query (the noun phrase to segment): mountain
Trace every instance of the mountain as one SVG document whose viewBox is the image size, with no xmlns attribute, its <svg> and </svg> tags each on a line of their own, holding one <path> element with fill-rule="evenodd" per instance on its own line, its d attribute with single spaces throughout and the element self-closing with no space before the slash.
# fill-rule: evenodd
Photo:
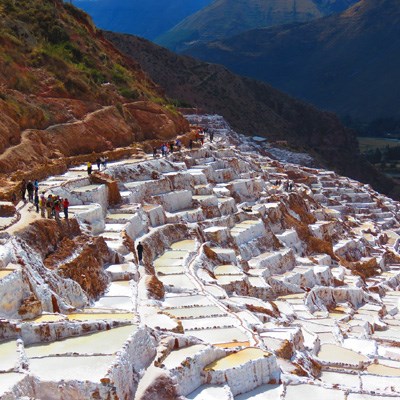
<svg viewBox="0 0 400 400">
<path fill-rule="evenodd" d="M 146 40 L 132 36 L 106 32 L 104 36 L 123 52 L 137 60 L 154 81 L 164 87 L 167 96 L 180 100 L 181 104 L 197 107 L 209 113 L 215 113 L 224 116 L 234 129 L 245 134 L 264 136 L 272 140 L 287 140 L 291 148 L 308 152 L 316 158 L 320 165 L 334 169 L 341 173 L 372 184 L 376 188 L 395 197 L 399 196 L 398 187 L 394 182 L 378 172 L 360 157 L 354 132 L 344 127 L 335 115 L 327 112 L 322 112 L 307 104 L 290 97 L 264 83 L 234 74 L 222 66 L 201 62 L 190 57 L 177 55 Z"/>
<path fill-rule="evenodd" d="M 146 75 L 137 63 L 114 48 L 95 27 L 87 14 L 71 5 L 58 0 L 0 0 L 0 179 L 2 192 L 25 177 L 29 179 L 40 178 L 66 169 L 68 165 L 96 159 L 96 153 L 108 152 L 109 158 L 123 154 L 118 148 L 128 146 L 126 153 L 133 152 L 132 144 L 147 139 L 165 139 L 187 130 L 189 126 L 186 120 L 165 99 L 161 89 Z"/>
<path fill-rule="evenodd" d="M 241 32 L 257 28 L 262 28 L 290 23 L 308 21 L 336 12 L 342 11 L 359 0 L 215 0 L 208 6 L 189 16 L 167 32 L 155 39 L 156 43 L 176 51 L 181 51 L 197 43 L 206 42 L 235 35 Z"/>
<path fill-rule="evenodd" d="M 188 53 L 203 60 L 223 64 L 237 73 L 265 81 L 290 94 L 310 102 L 321 108 L 333 111 L 342 116 L 347 115 L 366 121 L 382 117 L 400 117 L 400 110 L 398 106 L 400 99 L 400 81 L 397 74 L 400 69 L 400 9 L 398 0 L 362 0 L 351 8 L 340 14 L 302 24 L 249 31 L 230 38 L 205 44 L 189 49 Z"/>
<path fill-rule="evenodd" d="M 169 0 L 171 1 L 160 0 L 72 0 L 73 4 L 87 12 L 93 19 L 97 26 L 101 28 L 113 31 L 133 34 L 144 37 L 149 39 L 153 39 L 170 29 L 186 17 L 208 5 L 213 0 Z"/>
</svg>

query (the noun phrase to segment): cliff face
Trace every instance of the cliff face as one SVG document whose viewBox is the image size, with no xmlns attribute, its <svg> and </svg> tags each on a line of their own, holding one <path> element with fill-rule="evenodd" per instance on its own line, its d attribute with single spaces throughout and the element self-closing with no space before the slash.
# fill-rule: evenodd
<svg viewBox="0 0 400 400">
<path fill-rule="evenodd" d="M 292 98 L 266 84 L 236 75 L 221 66 L 202 62 L 186 56 L 180 56 L 143 39 L 132 36 L 106 32 L 105 36 L 121 50 L 135 59 L 156 83 L 163 85 L 168 96 L 180 100 L 184 104 L 224 116 L 234 129 L 245 134 L 264 136 L 272 140 L 287 140 L 293 148 L 306 151 L 313 155 L 322 166 L 332 168 L 341 173 L 371 184 L 379 190 L 397 197 L 397 190 L 393 181 L 380 174 L 369 164 L 360 157 L 354 132 L 344 127 L 334 114 L 320 111 L 307 104 Z"/>
<path fill-rule="evenodd" d="M 20 179 L 9 174 L 17 170 L 28 171 L 34 176 L 43 165 L 71 157 L 105 151 L 111 151 L 117 147 L 126 146 L 149 137 L 169 138 L 188 129 L 187 121 L 167 103 L 161 90 L 141 69 L 138 64 L 115 49 L 95 27 L 88 16 L 80 10 L 59 0 L 10 1 L 0 0 L 0 178 L 6 185 L 8 178 Z"/>
</svg>

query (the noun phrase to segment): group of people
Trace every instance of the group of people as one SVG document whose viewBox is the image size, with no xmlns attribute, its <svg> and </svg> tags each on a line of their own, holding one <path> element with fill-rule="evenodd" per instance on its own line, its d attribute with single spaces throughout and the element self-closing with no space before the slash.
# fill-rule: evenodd
<svg viewBox="0 0 400 400">
<path fill-rule="evenodd" d="M 172 154 L 175 150 L 177 151 L 181 151 L 182 147 L 182 143 L 180 139 L 176 139 L 176 142 L 172 141 L 168 143 L 163 143 L 160 147 L 161 155 L 162 157 L 166 157 L 169 155 L 167 154 Z M 155 147 L 153 147 L 153 157 L 156 158 L 158 157 L 158 149 L 155 145 Z"/>
<path fill-rule="evenodd" d="M 283 189 L 286 191 L 292 191 L 293 187 L 294 189 L 293 183 L 292 181 L 286 180 L 287 181 L 283 182 Z M 281 186 L 282 184 L 282 180 L 276 180 L 275 185 L 277 186 Z"/>
<path fill-rule="evenodd" d="M 96 159 L 96 164 L 99 172 L 102 169 L 100 168 L 106 169 L 108 160 L 109 159 L 105 156 L 101 156 Z M 87 163 L 87 171 L 88 175 L 91 175 L 92 171 L 92 164 L 89 160 Z"/>
<path fill-rule="evenodd" d="M 32 182 L 30 179 L 27 183 L 24 178 L 21 183 L 21 197 L 23 202 L 26 203 L 27 201 L 32 203 L 35 205 L 37 214 L 40 211 L 42 217 L 45 218 L 46 216 L 50 219 L 54 217 L 58 222 L 60 219 L 60 212 L 63 212 L 66 220 L 68 220 L 69 199 L 65 198 L 60 198 L 59 196 L 50 194 L 46 197 L 44 190 L 39 197 L 39 183 L 37 179 Z M 14 193 L 12 200 L 15 205 L 17 201 L 16 195 Z M 26 194 L 28 194 L 28 199 L 26 199 Z"/>
<path fill-rule="evenodd" d="M 56 221 L 60 221 L 60 212 L 63 212 L 66 220 L 68 220 L 69 213 L 68 212 L 70 204 L 68 198 L 60 198 L 60 196 L 56 195 L 49 194 L 46 199 L 45 192 L 42 192 L 40 197 L 39 204 L 42 218 L 47 216 L 48 219 L 52 219 L 54 217 Z"/>
</svg>

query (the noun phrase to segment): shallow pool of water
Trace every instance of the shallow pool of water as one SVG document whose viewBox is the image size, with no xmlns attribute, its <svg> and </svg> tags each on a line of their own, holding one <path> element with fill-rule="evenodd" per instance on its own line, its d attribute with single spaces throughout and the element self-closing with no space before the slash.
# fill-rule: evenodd
<svg viewBox="0 0 400 400">
<path fill-rule="evenodd" d="M 355 366 L 359 365 L 360 362 L 367 362 L 370 360 L 366 357 L 354 351 L 332 344 L 322 344 L 319 352 L 318 357 L 321 361 L 340 364 L 341 363 L 349 364 Z"/>
<path fill-rule="evenodd" d="M 183 241 L 179 241 L 172 244 L 171 247 L 174 250 L 181 250 L 194 251 L 196 248 L 196 241 L 194 240 L 181 240 Z"/>
<path fill-rule="evenodd" d="M 191 346 L 172 351 L 166 358 L 163 362 L 164 366 L 168 369 L 172 369 L 176 368 L 181 365 L 181 363 L 187 359 L 188 358 L 192 357 L 197 353 L 202 350 L 206 348 L 206 346 L 204 345 L 193 345 L 195 346 Z"/>
<path fill-rule="evenodd" d="M 271 353 L 262 350 L 258 348 L 246 348 L 215 361 L 204 368 L 205 371 L 211 370 L 215 371 L 220 370 L 224 370 L 234 368 L 244 364 L 250 361 L 271 356 Z"/>
</svg>

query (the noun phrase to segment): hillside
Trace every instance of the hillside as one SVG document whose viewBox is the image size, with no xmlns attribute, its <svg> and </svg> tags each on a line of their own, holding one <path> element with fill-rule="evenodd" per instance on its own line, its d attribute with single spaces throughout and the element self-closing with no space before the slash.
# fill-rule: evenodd
<svg viewBox="0 0 400 400">
<path fill-rule="evenodd" d="M 248 30 L 297 22 L 309 21 L 336 12 L 342 11 L 359 0 L 215 0 L 208 6 L 189 16 L 167 32 L 156 39 L 157 43 L 176 51 L 181 51 L 190 47 L 194 44 L 229 37 Z"/>
<path fill-rule="evenodd" d="M 164 98 L 160 89 L 148 77 L 136 62 L 117 51 L 100 33 L 86 14 L 72 6 L 59 0 L 23 0 L 16 2 L 9 0 L 0 0 L 0 158 L 0 178 L 3 190 L 12 181 L 18 182 L 25 173 L 31 178 L 42 177 L 54 171 L 60 171 L 76 158 L 87 161 L 86 155 L 96 152 L 113 151 L 116 147 L 129 146 L 138 141 L 148 138 L 171 137 L 188 128 L 188 124 Z"/>
<path fill-rule="evenodd" d="M 170 29 L 186 17 L 208 5 L 213 0 L 172 0 L 168 1 L 160 0 L 86 0 L 73 0 L 73 4 L 87 12 L 91 16 L 98 27 L 112 31 L 133 34 L 150 39 L 153 39 Z"/>
<path fill-rule="evenodd" d="M 399 103 L 400 85 L 398 74 L 400 67 L 400 9 L 398 0 L 363 0 L 344 13 L 298 25 L 249 31 L 231 38 L 198 46 L 189 50 L 191 55 L 207 61 L 223 64 L 237 73 L 265 81 L 286 92 L 310 102 L 321 108 L 333 111 L 342 116 L 349 115 L 353 118 L 368 121 L 381 117 L 400 117 Z"/>
<path fill-rule="evenodd" d="M 225 117 L 235 130 L 248 134 L 265 136 L 273 140 L 288 140 L 292 147 L 310 152 L 322 166 L 333 168 L 341 173 L 371 184 L 379 190 L 397 197 L 397 188 L 393 181 L 378 173 L 370 165 L 360 158 L 354 132 L 344 127 L 334 114 L 319 111 L 313 107 L 288 96 L 266 84 L 236 75 L 221 66 L 198 61 L 190 57 L 177 55 L 146 40 L 132 36 L 106 32 L 105 36 L 122 51 L 136 59 L 156 83 L 163 85 L 167 96 L 183 101 L 188 105 L 202 109 L 210 113 L 216 113 Z"/>
</svg>

